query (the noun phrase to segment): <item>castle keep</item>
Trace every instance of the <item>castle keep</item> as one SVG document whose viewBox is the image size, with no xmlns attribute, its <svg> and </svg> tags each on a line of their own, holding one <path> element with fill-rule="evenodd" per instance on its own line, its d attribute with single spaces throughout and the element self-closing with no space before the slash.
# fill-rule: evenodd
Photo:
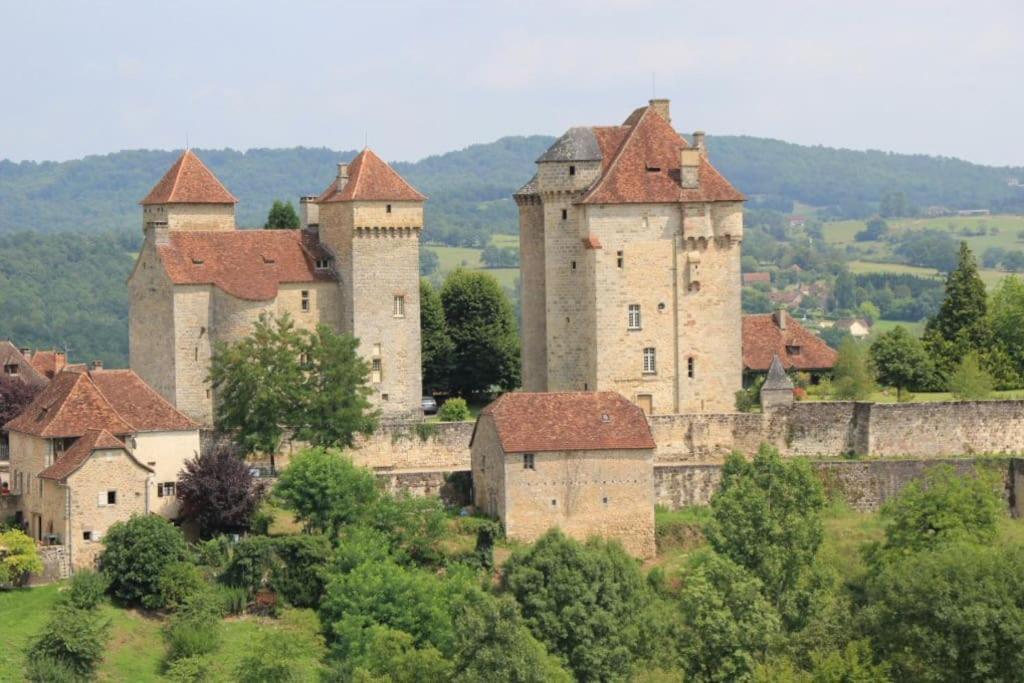
<svg viewBox="0 0 1024 683">
<path fill-rule="evenodd" d="M 301 230 L 237 230 L 234 211 L 237 200 L 191 150 L 186 151 L 142 201 L 145 240 L 130 278 L 129 351 L 131 368 L 177 408 L 201 424 L 212 425 L 216 397 L 206 378 L 216 342 L 232 343 L 248 335 L 260 314 L 290 315 L 300 329 L 313 329 L 319 323 L 360 338 L 360 351 L 371 367 L 372 400 L 387 419 L 419 414 L 421 387 L 418 257 L 424 198 L 371 150 L 365 149 L 348 164 L 340 164 L 337 176 L 320 196 L 302 198 L 304 222 Z"/>
<path fill-rule="evenodd" d="M 653 100 L 631 114 L 621 126 L 572 127 L 537 160 L 537 174 L 514 196 L 519 207 L 522 292 L 523 389 L 529 391 L 618 391 L 650 413 L 731 412 L 742 375 L 740 253 L 743 196 L 708 162 L 703 133 L 694 133 L 692 147 L 671 127 L 669 100 Z"/>
</svg>

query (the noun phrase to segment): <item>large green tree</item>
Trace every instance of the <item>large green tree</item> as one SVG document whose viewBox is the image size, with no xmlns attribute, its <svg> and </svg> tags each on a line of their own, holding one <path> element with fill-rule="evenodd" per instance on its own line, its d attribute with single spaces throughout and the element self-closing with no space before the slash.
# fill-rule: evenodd
<svg viewBox="0 0 1024 683">
<path fill-rule="evenodd" d="M 275 200 L 268 214 L 267 220 L 264 227 L 268 229 L 295 229 L 301 227 L 300 223 L 300 219 L 291 201 L 283 202 L 279 200 Z"/>
<path fill-rule="evenodd" d="M 421 278 L 420 287 L 421 360 L 422 364 L 424 391 L 429 392 L 447 389 L 448 379 L 453 364 L 455 347 L 449 334 L 443 305 L 440 293 L 425 279 Z"/>
<path fill-rule="evenodd" d="M 298 438 L 315 446 L 332 447 L 351 447 L 357 434 L 370 434 L 377 426 L 377 415 L 369 401 L 370 390 L 368 386 L 369 366 L 357 353 L 359 341 L 350 335 L 340 335 L 321 323 L 314 332 L 302 335 L 300 357 L 303 361 L 300 402 L 290 413 L 289 423 Z"/>
<path fill-rule="evenodd" d="M 833 390 L 836 397 L 845 400 L 866 400 L 875 388 L 874 379 L 868 365 L 866 348 L 851 336 L 847 335 L 839 345 L 836 363 L 833 368 Z"/>
<path fill-rule="evenodd" d="M 626 677 L 637 663 L 643 647 L 644 616 L 652 597 L 636 562 L 619 545 L 594 538 L 583 544 L 567 538 L 557 529 L 547 533 L 528 549 L 513 556 L 504 567 L 503 584 L 520 605 L 527 624 L 537 638 L 563 659 L 579 680 L 618 680 Z"/>
<path fill-rule="evenodd" d="M 298 453 L 282 473 L 272 494 L 302 522 L 311 530 L 326 533 L 334 540 L 345 525 L 350 524 L 361 518 L 379 496 L 375 477 L 369 470 L 355 466 L 350 460 L 337 451 L 320 448 L 311 448 Z"/>
<path fill-rule="evenodd" d="M 485 394 L 495 387 L 506 390 L 516 388 L 520 382 L 520 348 L 513 307 L 494 277 L 485 273 L 458 269 L 447 277 L 441 292 L 441 297 L 449 333 L 455 346 L 454 361 L 450 374 L 450 388 L 454 393 L 465 396 Z"/>
<path fill-rule="evenodd" d="M 797 589 L 801 579 L 811 567 L 823 539 L 823 528 L 820 514 L 825 502 L 822 486 L 804 460 L 783 461 L 776 450 L 763 445 L 751 462 L 735 452 L 728 457 L 723 468 L 721 487 L 711 500 L 712 518 L 706 529 L 707 540 L 716 551 L 748 570 L 763 583 L 766 597 L 775 606 L 781 606 L 789 593 Z"/>
<path fill-rule="evenodd" d="M 897 389 L 897 399 L 901 400 L 903 389 L 925 389 L 931 384 L 933 372 L 931 359 L 921 341 L 910 334 L 902 325 L 880 335 L 871 345 L 869 351 L 870 358 L 879 382 Z"/>
<path fill-rule="evenodd" d="M 1004 277 L 991 296 L 989 303 L 989 318 L 995 344 L 1004 350 L 1017 375 L 1024 378 L 1024 280 L 1016 276 Z"/>
<path fill-rule="evenodd" d="M 240 445 L 247 450 L 269 454 L 273 468 L 276 454 L 296 407 L 302 404 L 303 371 L 300 362 L 304 339 L 288 315 L 275 319 L 263 315 L 256 322 L 250 335 L 232 344 L 217 343 L 212 359 L 209 380 L 216 392 L 215 419 L 219 428 L 233 432 Z"/>
<path fill-rule="evenodd" d="M 991 344 L 991 332 L 987 316 L 987 298 L 985 286 L 979 274 L 976 259 L 966 243 L 961 242 L 957 266 L 948 275 L 945 288 L 945 297 L 937 314 L 928 320 L 923 338 L 926 346 L 940 372 L 948 376 L 969 351 L 984 352 Z"/>
</svg>

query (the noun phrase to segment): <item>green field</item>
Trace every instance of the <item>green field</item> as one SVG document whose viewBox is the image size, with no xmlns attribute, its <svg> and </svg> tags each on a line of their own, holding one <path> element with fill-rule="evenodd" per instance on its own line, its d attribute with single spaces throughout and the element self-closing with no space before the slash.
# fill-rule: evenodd
<svg viewBox="0 0 1024 683">
<path fill-rule="evenodd" d="M 847 262 L 848 267 L 851 273 L 890 273 L 915 275 L 920 277 L 944 279 L 944 276 L 935 269 L 896 263 L 856 260 Z M 1010 273 L 991 269 L 979 268 L 979 273 L 986 286 L 993 287 Z"/>
<path fill-rule="evenodd" d="M 482 249 L 437 245 L 427 245 L 426 248 L 436 253 L 439 260 L 439 273 L 442 278 L 450 272 L 460 267 L 484 271 L 494 276 L 504 288 L 514 288 L 519 274 L 518 268 L 486 268 L 481 260 Z M 492 237 L 492 242 L 500 247 L 518 247 L 518 236 L 497 234 Z"/>
</svg>

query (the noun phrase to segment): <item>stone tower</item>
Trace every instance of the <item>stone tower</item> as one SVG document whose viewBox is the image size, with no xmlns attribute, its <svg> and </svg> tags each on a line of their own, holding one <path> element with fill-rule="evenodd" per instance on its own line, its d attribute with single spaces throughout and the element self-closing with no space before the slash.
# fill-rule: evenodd
<svg viewBox="0 0 1024 683">
<path fill-rule="evenodd" d="M 692 147 L 672 128 L 668 100 L 656 100 L 632 113 L 621 126 L 571 128 L 538 159 L 536 176 L 514 195 L 520 210 L 524 390 L 533 391 L 616 391 L 630 398 L 650 413 L 727 412 L 734 410 L 734 393 L 742 387 L 740 245 L 742 238 L 742 195 L 708 162 L 703 133 L 694 133 Z"/>
<path fill-rule="evenodd" d="M 385 418 L 403 418 L 421 414 L 422 378 L 420 349 L 419 266 L 419 248 L 425 198 L 371 150 L 365 149 L 349 163 L 339 164 L 337 177 L 317 199 L 320 242 L 333 254 L 342 301 L 341 329 L 360 339 L 360 351 L 371 365 L 372 399 Z"/>
<path fill-rule="evenodd" d="M 186 150 L 140 203 L 143 208 L 143 228 L 179 230 L 210 231 L 235 230 L 235 205 L 238 201 L 220 182 L 192 150 Z"/>
</svg>

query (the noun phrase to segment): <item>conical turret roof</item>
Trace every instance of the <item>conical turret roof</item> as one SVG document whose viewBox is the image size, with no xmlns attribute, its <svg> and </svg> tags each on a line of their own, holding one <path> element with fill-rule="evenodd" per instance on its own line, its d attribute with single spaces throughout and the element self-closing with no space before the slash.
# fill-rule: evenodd
<svg viewBox="0 0 1024 683">
<path fill-rule="evenodd" d="M 773 390 L 792 390 L 794 386 L 793 382 L 787 375 L 777 354 L 775 354 L 771 363 L 767 377 L 762 387 L 762 390 L 766 389 Z"/>
<path fill-rule="evenodd" d="M 162 204 L 234 204 L 239 202 L 225 187 L 191 149 L 184 151 L 175 163 L 139 204 L 145 205 Z"/>
</svg>

